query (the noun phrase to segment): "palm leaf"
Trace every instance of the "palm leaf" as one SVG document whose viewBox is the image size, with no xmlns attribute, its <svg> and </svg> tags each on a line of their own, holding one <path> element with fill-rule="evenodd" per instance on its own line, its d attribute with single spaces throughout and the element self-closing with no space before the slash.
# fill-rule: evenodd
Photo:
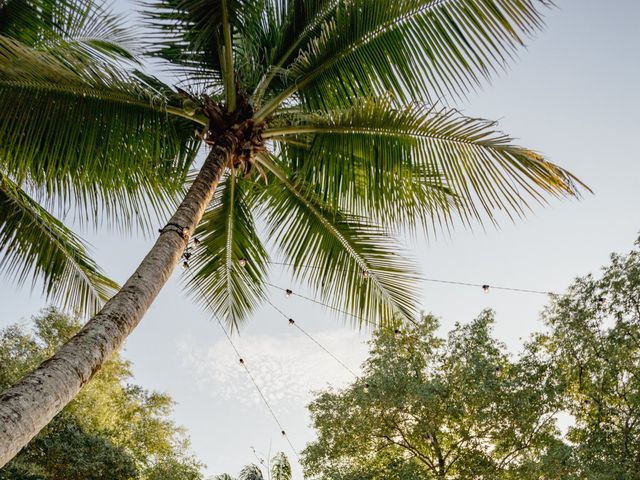
<svg viewBox="0 0 640 480">
<path fill-rule="evenodd" d="M 217 89 L 224 83 L 227 91 L 235 91 L 235 74 L 233 64 L 233 52 L 231 41 L 235 31 L 242 28 L 244 16 L 250 2 L 243 0 L 151 0 L 143 3 L 143 13 L 147 24 L 153 31 L 149 43 L 149 55 L 169 61 L 174 65 L 174 71 L 184 76 L 188 83 L 197 85 L 204 90 Z"/>
<path fill-rule="evenodd" d="M 338 196 L 340 205 L 355 205 L 370 192 L 374 196 L 362 209 L 383 210 L 387 219 L 397 207 L 399 221 L 405 221 L 407 216 L 402 214 L 403 199 L 412 194 L 401 190 L 410 182 L 427 186 L 426 195 L 417 199 L 425 201 L 421 218 L 441 212 L 445 220 L 450 217 L 450 209 L 457 210 L 465 221 L 474 218 L 481 220 L 485 215 L 495 222 L 495 210 L 502 210 L 510 216 L 524 214 L 530 200 L 544 202 L 544 195 L 578 195 L 577 186 L 585 186 L 569 172 L 547 161 L 537 153 L 514 144 L 512 138 L 496 130 L 495 123 L 463 116 L 454 110 L 416 105 L 398 109 L 389 98 L 359 100 L 353 107 L 323 113 L 280 116 L 278 120 L 282 126 L 275 125 L 265 132 L 265 137 L 286 142 L 291 139 L 302 145 L 309 145 L 303 168 L 310 172 L 304 178 L 315 178 L 324 183 L 336 178 L 342 179 L 341 183 L 333 182 L 334 197 Z M 388 201 L 380 197 L 386 189 Z M 433 202 L 427 196 L 433 193 Z M 361 179 L 363 170 L 367 175 Z M 353 167 L 360 164 L 359 170 Z"/>
<path fill-rule="evenodd" d="M 293 274 L 296 279 L 303 279 L 336 309 L 343 309 L 369 323 L 393 323 L 397 320 L 412 321 L 417 312 L 416 303 L 418 296 L 415 282 L 417 278 L 412 263 L 402 255 L 402 249 L 394 242 L 383 228 L 364 219 L 329 207 L 318 199 L 310 186 L 287 176 L 281 162 L 271 155 L 263 154 L 258 158 L 263 167 L 274 175 L 276 181 L 272 181 L 265 195 L 264 210 L 270 236 L 293 267 Z"/>
<path fill-rule="evenodd" d="M 238 480 L 264 480 L 263 474 L 258 466 L 253 464 L 244 467 L 241 471 L 238 477 Z"/>
<path fill-rule="evenodd" d="M 232 329 L 237 329 L 239 325 L 265 297 L 264 288 L 264 280 L 266 275 L 268 256 L 257 235 L 252 215 L 247 202 L 247 198 L 251 184 L 239 178 L 232 172 L 218 188 L 211 206 L 205 213 L 196 233 L 200 243 L 189 260 L 191 274 L 188 283 L 188 291 L 215 314 L 225 319 Z"/>
<path fill-rule="evenodd" d="M 168 106 L 166 96 L 138 77 L 121 72 L 117 75 L 101 69 L 100 65 L 68 57 L 66 63 L 45 52 L 40 52 L 5 37 L 0 37 L 0 166 L 19 183 L 26 182 L 66 208 L 70 204 L 84 206 L 88 215 L 100 209 L 123 221 L 146 216 L 147 208 L 164 204 L 167 196 L 179 190 L 199 144 L 194 135 L 195 122 L 179 117 L 182 111 Z"/>
<path fill-rule="evenodd" d="M 271 461 L 271 480 L 292 480 L 292 475 L 291 466 L 285 454 L 280 452 L 274 456 L 274 457 Z"/>
<path fill-rule="evenodd" d="M 522 44 L 524 37 L 539 28 L 542 22 L 540 7 L 544 3 L 527 0 L 352 0 L 331 2 L 332 11 L 320 25 L 312 24 L 314 33 L 287 68 L 288 85 L 264 105 L 255 118 L 262 121 L 285 100 L 296 93 L 307 107 L 328 109 L 351 104 L 353 97 L 374 96 L 389 92 L 406 103 L 412 99 L 430 101 L 447 95 L 456 97 L 470 90 L 497 69 L 504 68 L 516 47 Z"/>
<path fill-rule="evenodd" d="M 106 7 L 104 2 L 88 0 L 7 0 L 0 9 L 0 34 L 40 51 L 45 51 L 54 56 L 64 53 L 60 58 L 63 62 L 71 53 L 76 58 L 89 58 L 95 60 L 126 62 L 134 60 L 138 44 L 136 40 L 136 32 L 129 27 L 125 27 L 123 17 L 114 14 Z"/>
<path fill-rule="evenodd" d="M 31 198 L 4 174 L 0 173 L 0 240 L 1 272 L 13 276 L 20 285 L 31 275 L 43 281 L 43 289 L 47 298 L 68 308 L 90 315 L 98 311 L 104 301 L 119 287 L 104 275 L 87 255 L 86 247 L 79 238 Z"/>
</svg>

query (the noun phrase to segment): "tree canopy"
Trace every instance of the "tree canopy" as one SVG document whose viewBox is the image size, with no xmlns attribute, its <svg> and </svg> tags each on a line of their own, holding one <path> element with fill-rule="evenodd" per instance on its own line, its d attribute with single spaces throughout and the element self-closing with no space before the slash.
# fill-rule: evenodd
<svg viewBox="0 0 640 480">
<path fill-rule="evenodd" d="M 132 383 L 130 364 L 117 354 L 101 370 L 76 399 L 72 402 L 12 461 L 0 470 L 1 480 L 201 480 L 200 463 L 188 452 L 188 440 L 181 429 L 169 418 L 173 402 L 168 395 L 156 392 L 150 392 Z M 46 359 L 65 341 L 78 331 L 80 323 L 54 309 L 47 309 L 33 319 L 33 327 L 30 331 L 23 325 L 10 326 L 0 331 L 0 390 L 5 388 L 25 373 Z"/>
<path fill-rule="evenodd" d="M 428 314 L 418 326 L 395 332 L 380 330 L 374 335 L 362 378 L 344 390 L 323 392 L 309 405 L 318 439 L 307 446 L 302 459 L 307 475 L 325 480 L 452 479 L 640 479 L 640 249 L 636 248 L 627 255 L 613 255 L 601 278 L 590 275 L 577 279 L 564 295 L 553 297 L 543 313 L 547 331 L 533 335 L 516 357 L 492 336 L 493 312 L 486 311 L 468 325 L 457 325 L 445 338 L 437 335 L 438 320 Z"/>
</svg>

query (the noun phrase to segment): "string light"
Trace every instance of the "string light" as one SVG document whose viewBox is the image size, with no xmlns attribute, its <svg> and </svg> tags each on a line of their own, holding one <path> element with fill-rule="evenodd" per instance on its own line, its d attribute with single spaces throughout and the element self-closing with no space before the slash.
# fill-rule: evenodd
<svg viewBox="0 0 640 480">
<path fill-rule="evenodd" d="M 356 378 L 359 376 L 348 366 L 336 356 L 304 329 L 301 327 L 294 321 L 289 317 L 281 310 L 275 305 L 267 298 L 266 300 L 269 305 L 281 315 L 288 320 L 289 325 L 295 326 L 296 328 L 313 342 L 335 360 L 339 364 L 352 375 Z"/>
<path fill-rule="evenodd" d="M 219 325 L 239 360 L 240 363 L 244 369 L 263 402 L 277 425 L 280 429 L 282 435 L 286 440 L 292 451 L 298 460 L 300 460 L 298 452 L 293 445 L 291 441 L 270 404 L 255 379 L 245 362 L 239 351 L 235 345 L 226 329 L 217 315 L 214 315 Z"/>
<path fill-rule="evenodd" d="M 200 244 L 200 241 L 198 237 L 193 237 L 192 240 L 194 245 L 197 246 Z"/>
<path fill-rule="evenodd" d="M 240 259 L 238 263 L 239 263 L 240 267 L 245 267 L 247 263 L 246 259 L 242 258 L 243 259 Z"/>
<path fill-rule="evenodd" d="M 486 294 L 488 294 L 490 289 L 490 286 L 486 284 L 482 285 L 483 292 Z"/>
<path fill-rule="evenodd" d="M 369 320 L 365 318 L 347 311 L 337 308 L 329 304 L 322 302 L 310 297 L 303 295 L 299 293 L 295 293 L 289 289 L 285 289 L 281 286 L 276 285 L 269 282 L 265 282 L 265 284 L 279 290 L 285 290 L 285 292 L 292 292 L 290 294 L 316 304 L 317 304 L 334 311 L 353 318 L 369 325 L 375 328 L 379 327 L 376 323 Z M 409 319 L 415 326 L 419 325 L 413 319 Z M 291 295 L 287 295 L 288 297 Z"/>
<path fill-rule="evenodd" d="M 182 265 L 183 270 L 188 270 L 190 266 L 189 267 L 189 263 L 185 260 Z"/>
<path fill-rule="evenodd" d="M 290 289 L 285 289 L 285 294 L 287 298 L 291 297 L 293 295 L 293 291 Z"/>
<path fill-rule="evenodd" d="M 395 329 L 394 332 L 394 334 L 397 339 L 401 338 L 402 334 L 401 330 L 397 329 Z"/>
<path fill-rule="evenodd" d="M 365 383 L 363 388 L 363 392 L 366 394 L 370 393 L 369 392 L 369 384 L 367 383 Z"/>
<path fill-rule="evenodd" d="M 289 319 L 288 321 L 289 325 L 294 325 L 295 323 L 294 319 L 290 318 Z"/>
<path fill-rule="evenodd" d="M 368 279 L 369 277 L 369 271 L 365 270 L 362 271 L 362 276 L 364 279 Z"/>
<path fill-rule="evenodd" d="M 501 367 L 497 366 L 496 368 L 495 366 L 495 374 L 498 378 L 499 377 L 502 375 L 502 371 Z"/>
</svg>

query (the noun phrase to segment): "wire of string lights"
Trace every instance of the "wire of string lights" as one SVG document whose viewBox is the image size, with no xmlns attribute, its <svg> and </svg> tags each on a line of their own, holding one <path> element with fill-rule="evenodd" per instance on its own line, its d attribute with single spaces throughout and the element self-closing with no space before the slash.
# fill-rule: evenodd
<svg viewBox="0 0 640 480">
<path fill-rule="evenodd" d="M 326 303 L 317 300 L 308 296 L 303 295 L 294 291 L 290 289 L 279 286 L 269 282 L 265 282 L 265 284 L 279 290 L 286 292 L 287 295 L 292 295 L 314 303 L 330 309 L 338 313 L 340 313 L 353 318 L 370 325 L 375 328 L 377 327 L 377 324 L 355 314 L 345 311 Z"/>
<path fill-rule="evenodd" d="M 224 334 L 238 358 L 239 362 L 244 369 L 269 412 L 280 429 L 282 435 L 286 440 L 289 446 L 298 460 L 300 460 L 298 452 L 293 445 L 289 437 L 277 416 L 274 410 L 265 396 L 248 367 L 243 357 L 231 338 L 231 337 L 221 321 L 217 315 L 214 315 L 217 321 Z"/>
<path fill-rule="evenodd" d="M 304 329 L 292 318 L 287 315 L 280 309 L 275 305 L 267 298 L 267 302 L 284 318 L 288 320 L 289 325 L 293 326 L 298 329 L 302 333 L 330 356 L 339 364 L 346 370 L 355 378 L 358 378 L 358 375 L 347 365 L 323 345 Z"/>
<path fill-rule="evenodd" d="M 558 295 L 554 292 L 530 289 L 526 289 L 513 287 L 498 286 L 494 285 L 469 282 L 446 280 L 431 278 L 421 278 L 421 280 L 428 282 L 473 287 L 478 288 L 482 288 L 485 293 L 491 289 L 516 292 L 546 295 Z M 313 265 L 296 265 L 291 263 L 277 262 L 270 261 L 269 264 L 274 265 L 288 267 L 313 269 L 324 268 L 324 267 Z M 348 269 L 342 269 L 342 271 L 348 271 Z M 334 308 L 327 305 L 324 305 L 330 308 Z"/>
</svg>

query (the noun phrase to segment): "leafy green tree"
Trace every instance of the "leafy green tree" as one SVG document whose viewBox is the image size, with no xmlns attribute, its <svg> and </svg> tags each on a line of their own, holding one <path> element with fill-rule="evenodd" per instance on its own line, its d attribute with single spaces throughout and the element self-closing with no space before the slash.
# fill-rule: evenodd
<svg viewBox="0 0 640 480">
<path fill-rule="evenodd" d="M 188 443 L 182 432 L 169 418 L 173 401 L 166 395 L 147 391 L 138 386 L 127 383 L 131 378 L 130 364 L 116 354 L 93 379 L 87 387 L 37 436 L 25 448 L 17 457 L 0 470 L 0 480 L 201 480 L 200 464 L 187 454 Z M 79 323 L 53 309 L 48 309 L 34 319 L 33 333 L 26 331 L 24 327 L 12 326 L 0 331 L 0 388 L 4 388 L 48 357 L 81 328 Z"/>
<path fill-rule="evenodd" d="M 261 462 L 264 466 L 267 473 L 266 477 L 260 467 L 254 464 L 246 465 L 241 471 L 236 480 L 292 480 L 291 466 L 285 454 L 281 452 L 275 455 L 266 465 L 262 459 Z M 212 480 L 234 480 L 228 473 L 214 476 Z"/>
<path fill-rule="evenodd" d="M 568 438 L 575 446 L 575 459 L 580 468 L 580 478 L 592 480 L 610 479 L 631 480 L 640 478 L 640 240 L 628 255 L 612 255 L 610 264 L 604 269 L 601 279 L 590 275 L 577 279 L 566 294 L 556 299 L 546 310 L 544 317 L 551 331 L 538 337 L 539 348 L 546 352 L 566 392 L 565 409 L 574 419 L 569 427 Z"/>
<path fill-rule="evenodd" d="M 53 298 L 92 313 L 115 287 L 87 257 L 83 244 L 47 208 L 63 212 L 75 206 L 80 220 L 101 224 L 105 217 L 123 228 L 154 222 L 149 213 L 180 193 L 182 199 L 147 256 L 122 288 L 73 339 L 48 361 L 0 397 L 0 466 L 10 459 L 71 400 L 134 329 L 182 257 L 192 270 L 187 289 L 235 329 L 264 298 L 269 256 L 256 231 L 255 216 L 259 215 L 278 254 L 328 303 L 375 321 L 392 323 L 416 317 L 415 265 L 404 256 L 390 233 L 401 228 L 425 228 L 486 218 L 497 222 L 495 211 L 521 217 L 531 203 L 553 196 L 576 196 L 578 183 L 572 175 L 531 150 L 517 146 L 491 122 L 466 117 L 434 99 L 458 99 L 503 65 L 525 38 L 540 27 L 546 3 L 533 0 L 150 0 L 142 7 L 149 32 L 139 36 L 93 0 L 5 0 L 0 3 L 0 233 L 4 269 L 20 281 L 35 273 Z M 140 71 L 140 52 L 169 62 L 167 68 L 183 81 L 177 90 Z M 188 175 L 200 145 L 207 146 L 207 156 L 194 178 Z M 197 249 L 186 251 L 194 231 L 200 241 Z"/>
<path fill-rule="evenodd" d="M 417 327 L 398 333 L 381 330 L 375 334 L 362 378 L 345 390 L 323 392 L 312 402 L 310 410 L 318 438 L 305 449 L 303 459 L 306 475 L 327 480 L 384 479 L 476 479 L 569 478 L 572 451 L 561 440 L 554 419 L 562 407 L 562 394 L 547 364 L 528 352 L 524 353 L 516 360 L 510 360 L 505 347 L 491 336 L 493 312 L 485 311 L 469 325 L 457 325 L 444 340 L 436 335 L 437 321 L 429 315 Z"/>
</svg>

